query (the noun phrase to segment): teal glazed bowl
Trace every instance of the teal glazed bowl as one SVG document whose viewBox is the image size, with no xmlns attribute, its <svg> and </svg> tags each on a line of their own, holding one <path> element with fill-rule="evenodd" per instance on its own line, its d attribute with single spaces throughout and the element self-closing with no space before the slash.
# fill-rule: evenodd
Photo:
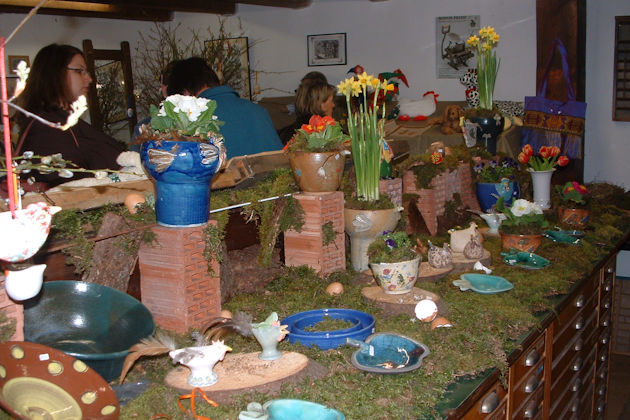
<svg viewBox="0 0 630 420">
<path fill-rule="evenodd" d="M 276 399 L 263 404 L 269 420 L 344 420 L 345 416 L 339 411 L 314 402 L 292 399 Z"/>
<path fill-rule="evenodd" d="M 120 377 L 122 365 L 130 347 L 154 333 L 155 325 L 151 313 L 141 302 L 123 292 L 103 285 L 78 281 L 64 281 L 45 282 L 39 295 L 34 298 L 24 302 L 24 331 L 25 341 L 43 344 L 62 351 L 67 354 L 83 361 L 96 371 L 108 382 Z"/>
</svg>

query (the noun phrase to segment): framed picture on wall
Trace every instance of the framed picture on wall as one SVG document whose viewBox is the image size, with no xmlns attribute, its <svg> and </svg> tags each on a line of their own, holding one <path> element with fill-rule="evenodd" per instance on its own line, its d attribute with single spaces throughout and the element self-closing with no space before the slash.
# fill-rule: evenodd
<svg viewBox="0 0 630 420">
<path fill-rule="evenodd" d="M 346 53 L 346 33 L 334 33 L 330 34 L 307 35 L 308 66 L 318 66 L 341 65 L 347 64 Z"/>
<path fill-rule="evenodd" d="M 29 56 L 13 55 L 9 55 L 8 58 L 8 75 L 16 75 L 15 70 L 17 67 L 20 61 L 25 61 L 27 67 L 30 67 L 30 61 Z"/>
<path fill-rule="evenodd" d="M 436 47 L 437 78 L 458 78 L 465 73 L 470 68 L 476 68 L 476 57 L 472 49 L 468 46 L 466 42 L 468 38 L 479 30 L 479 24 L 480 16 L 448 16 L 448 17 L 436 17 Z"/>
<path fill-rule="evenodd" d="M 221 84 L 228 85 L 238 92 L 242 98 L 252 99 L 250 77 L 250 72 L 248 42 L 248 37 L 238 37 L 236 38 L 226 38 L 206 41 L 205 44 L 206 49 L 205 54 L 208 62 L 219 78 Z"/>
</svg>

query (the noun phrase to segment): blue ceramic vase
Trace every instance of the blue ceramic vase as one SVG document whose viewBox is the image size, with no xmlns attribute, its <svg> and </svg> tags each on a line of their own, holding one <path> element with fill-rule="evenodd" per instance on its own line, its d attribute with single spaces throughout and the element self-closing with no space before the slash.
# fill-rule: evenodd
<svg viewBox="0 0 630 420">
<path fill-rule="evenodd" d="M 517 182 L 503 177 L 499 183 L 485 183 L 477 182 L 476 193 L 479 204 L 483 212 L 488 212 L 496 203 L 499 197 L 504 197 L 505 201 L 505 205 L 509 207 L 514 199 L 518 199 L 520 195 L 520 190 Z"/>
<path fill-rule="evenodd" d="M 493 117 L 469 117 L 468 119 L 476 129 L 476 136 L 477 144 L 483 146 L 490 154 L 495 155 L 497 152 L 497 141 L 500 134 L 503 130 L 504 124 L 504 117 L 497 114 Z"/>
<path fill-rule="evenodd" d="M 208 221 L 209 213 L 210 186 L 213 176 L 221 167 L 225 158 L 225 148 L 222 141 L 217 142 L 217 146 L 211 142 L 152 140 L 143 143 L 140 154 L 143 166 L 155 182 L 155 206 L 157 223 L 164 226 L 175 227 L 187 227 L 203 225 Z"/>
</svg>

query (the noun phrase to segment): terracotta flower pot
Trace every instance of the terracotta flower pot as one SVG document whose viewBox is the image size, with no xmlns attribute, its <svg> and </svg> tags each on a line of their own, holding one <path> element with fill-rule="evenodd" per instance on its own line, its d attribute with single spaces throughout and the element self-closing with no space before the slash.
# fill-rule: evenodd
<svg viewBox="0 0 630 420">
<path fill-rule="evenodd" d="M 302 191 L 311 192 L 323 192 L 336 191 L 339 187 L 344 169 L 345 159 L 344 153 L 339 151 L 318 153 L 312 152 L 293 152 L 289 154 L 289 158 L 294 177 L 296 182 Z"/>
<path fill-rule="evenodd" d="M 590 213 L 588 209 L 576 208 L 569 208 L 560 206 L 558 209 L 558 219 L 560 223 L 564 224 L 577 226 L 582 227 L 587 224 L 589 219 Z"/>
<path fill-rule="evenodd" d="M 527 235 L 513 234 L 508 234 L 500 232 L 502 248 L 508 250 L 512 248 L 522 251 L 527 252 L 533 252 L 541 245 L 542 241 L 542 234 Z"/>
</svg>

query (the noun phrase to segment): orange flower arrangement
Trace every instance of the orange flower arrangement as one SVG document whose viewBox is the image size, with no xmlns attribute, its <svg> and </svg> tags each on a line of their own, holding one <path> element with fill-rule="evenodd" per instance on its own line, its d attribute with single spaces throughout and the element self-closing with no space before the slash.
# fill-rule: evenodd
<svg viewBox="0 0 630 420">
<path fill-rule="evenodd" d="M 534 156 L 533 148 L 527 143 L 522 149 L 518 156 L 518 161 L 525 165 L 529 165 L 533 171 L 545 171 L 553 169 L 557 165 L 562 167 L 567 165 L 569 162 L 569 158 L 564 155 L 560 155 L 560 149 L 556 146 L 543 146 L 539 148 L 538 156 Z"/>
<path fill-rule="evenodd" d="M 345 141 L 349 139 L 343 132 L 340 126 L 332 117 L 326 116 L 312 115 L 308 124 L 303 124 L 301 128 L 297 129 L 293 137 L 285 146 L 283 150 L 288 151 L 300 151 L 319 152 L 339 150 Z"/>
</svg>

